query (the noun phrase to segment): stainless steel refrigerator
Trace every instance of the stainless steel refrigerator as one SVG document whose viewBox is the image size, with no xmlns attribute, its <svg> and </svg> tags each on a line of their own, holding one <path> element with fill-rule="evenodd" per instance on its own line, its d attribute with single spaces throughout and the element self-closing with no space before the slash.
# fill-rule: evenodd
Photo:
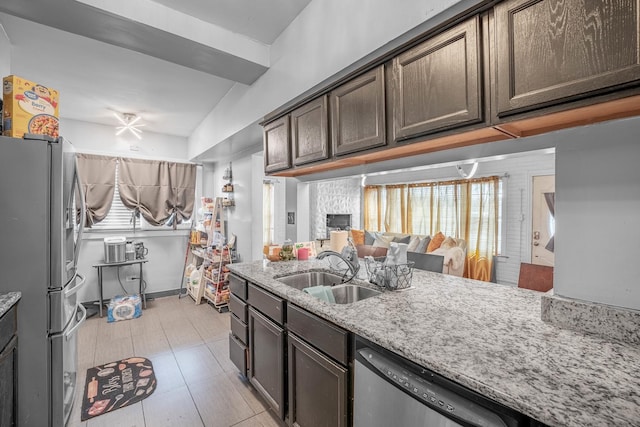
<svg viewBox="0 0 640 427">
<path fill-rule="evenodd" d="M 83 229 L 77 218 L 84 218 L 84 197 L 75 198 L 76 189 L 80 189 L 74 149 L 68 141 L 36 135 L 26 135 L 24 139 L 0 137 L 0 292 L 17 291 L 23 292 L 18 311 L 18 425 L 23 426 L 41 426 L 60 427 L 65 425 L 71 411 L 76 390 L 77 356 L 77 335 L 79 327 L 86 318 L 86 311 L 77 300 L 77 292 L 86 282 L 76 269 Z"/>
</svg>

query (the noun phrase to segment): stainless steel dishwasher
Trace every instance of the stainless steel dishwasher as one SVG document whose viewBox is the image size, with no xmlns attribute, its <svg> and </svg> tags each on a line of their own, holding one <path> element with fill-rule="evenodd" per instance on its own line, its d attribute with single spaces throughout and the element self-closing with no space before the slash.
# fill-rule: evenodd
<svg viewBox="0 0 640 427">
<path fill-rule="evenodd" d="M 354 381 L 354 427 L 451 427 L 455 426 L 476 427 L 506 427 L 529 426 L 531 419 L 488 399 L 464 387 L 361 338 L 357 336 Z"/>
</svg>

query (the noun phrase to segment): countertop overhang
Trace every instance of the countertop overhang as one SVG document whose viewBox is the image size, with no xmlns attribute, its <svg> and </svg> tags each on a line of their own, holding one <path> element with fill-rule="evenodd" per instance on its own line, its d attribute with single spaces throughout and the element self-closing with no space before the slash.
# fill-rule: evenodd
<svg viewBox="0 0 640 427">
<path fill-rule="evenodd" d="M 10 292 L 8 293 L 4 293 L 0 294 L 0 317 L 4 316 L 4 314 L 10 310 L 21 298 L 21 292 Z"/>
<path fill-rule="evenodd" d="M 233 273 L 329 321 L 486 396 L 551 426 L 640 426 L 640 346 L 558 327 L 541 321 L 541 293 L 534 291 L 418 270 L 414 270 L 412 289 L 384 293 L 379 296 L 344 305 L 329 304 L 280 282 L 276 278 L 294 273 L 327 268 L 327 261 L 256 262 L 228 265 Z"/>
</svg>

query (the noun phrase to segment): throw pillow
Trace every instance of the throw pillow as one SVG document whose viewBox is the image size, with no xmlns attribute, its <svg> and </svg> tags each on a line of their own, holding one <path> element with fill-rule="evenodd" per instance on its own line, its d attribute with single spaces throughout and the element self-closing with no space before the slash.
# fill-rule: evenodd
<svg viewBox="0 0 640 427">
<path fill-rule="evenodd" d="M 375 247 L 389 248 L 390 242 L 391 244 L 392 238 L 390 237 L 384 236 L 380 234 L 379 233 L 376 237 L 372 246 Z"/>
<path fill-rule="evenodd" d="M 351 234 L 354 245 L 364 245 L 365 243 L 365 234 L 364 230 L 351 229 Z"/>
<path fill-rule="evenodd" d="M 441 243 L 440 248 L 449 249 L 457 246 L 456 240 L 451 237 L 446 237 L 444 241 Z"/>
<path fill-rule="evenodd" d="M 421 253 L 426 253 L 427 248 L 431 240 L 431 236 L 427 236 L 425 237 L 420 239 L 419 243 L 416 248 L 414 252 Z"/>
<path fill-rule="evenodd" d="M 405 235 L 407 236 L 399 237 L 400 236 L 393 237 L 392 242 L 409 244 L 411 237 L 411 235 Z"/>
<path fill-rule="evenodd" d="M 410 240 L 408 244 L 407 251 L 411 252 L 415 252 L 418 245 L 420 241 L 420 238 L 417 236 L 411 236 Z"/>
<path fill-rule="evenodd" d="M 427 248 L 426 252 L 429 253 L 440 247 L 445 238 L 444 234 L 442 232 L 438 232 L 431 240 L 427 247 Z"/>
<path fill-rule="evenodd" d="M 364 244 L 367 245 L 373 245 L 373 243 L 375 240 L 375 235 L 376 233 L 365 230 L 364 235 Z"/>
</svg>

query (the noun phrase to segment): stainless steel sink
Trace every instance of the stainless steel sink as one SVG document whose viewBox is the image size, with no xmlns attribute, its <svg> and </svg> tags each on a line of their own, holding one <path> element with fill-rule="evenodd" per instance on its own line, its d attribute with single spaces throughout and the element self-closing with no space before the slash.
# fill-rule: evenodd
<svg viewBox="0 0 640 427">
<path fill-rule="evenodd" d="M 336 285 L 331 288 L 336 304 L 345 304 L 352 303 L 378 295 L 380 295 L 382 292 L 362 286 L 350 284 L 345 284 L 343 285 Z"/>
<path fill-rule="evenodd" d="M 277 280 L 287 285 L 300 290 L 310 287 L 323 285 L 326 286 L 332 286 L 342 284 L 342 276 L 327 272 L 319 271 L 310 272 L 295 274 L 278 278 Z"/>
</svg>

